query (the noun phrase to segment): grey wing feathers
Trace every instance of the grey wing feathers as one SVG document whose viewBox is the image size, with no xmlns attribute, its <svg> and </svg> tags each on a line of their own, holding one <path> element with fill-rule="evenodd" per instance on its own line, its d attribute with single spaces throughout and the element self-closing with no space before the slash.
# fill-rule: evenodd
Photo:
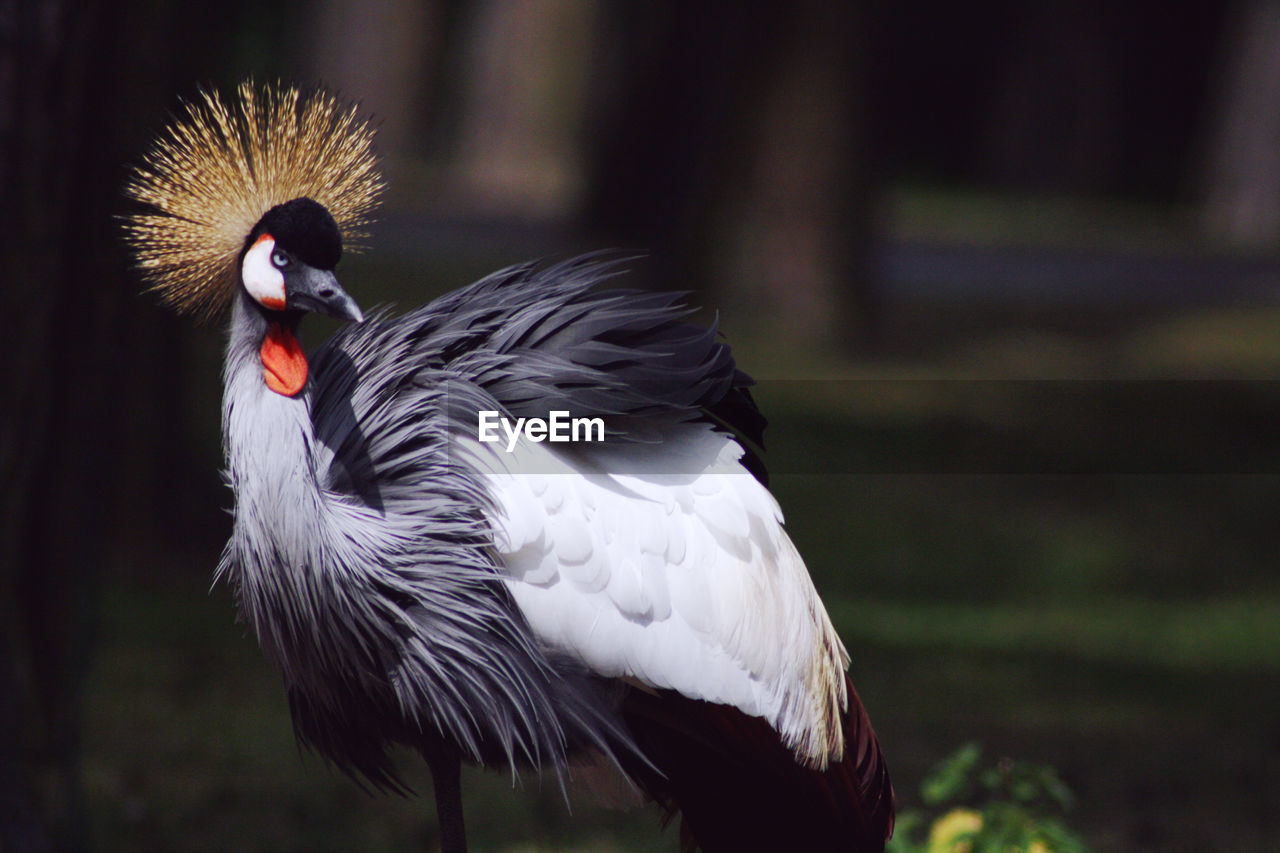
<svg viewBox="0 0 1280 853">
<path fill-rule="evenodd" d="M 681 321 L 691 310 L 679 304 L 684 293 L 599 288 L 618 273 L 625 259 L 596 253 L 549 266 L 527 264 L 509 267 L 403 316 L 388 320 L 382 314 L 361 325 L 344 327 L 317 356 L 315 369 L 322 372 L 330 361 L 350 356 L 360 375 L 362 395 L 371 409 L 406 384 L 449 378 L 480 389 L 512 417 L 546 417 L 551 410 L 567 410 L 571 416 L 604 417 L 609 441 L 651 440 L 653 429 L 636 429 L 641 422 L 656 427 L 705 418 L 740 437 L 747 451 L 746 464 L 759 479 L 766 479 L 759 453 L 766 423 L 749 394 L 750 378 L 737 369 L 729 346 L 718 339 L 717 330 Z"/>
</svg>

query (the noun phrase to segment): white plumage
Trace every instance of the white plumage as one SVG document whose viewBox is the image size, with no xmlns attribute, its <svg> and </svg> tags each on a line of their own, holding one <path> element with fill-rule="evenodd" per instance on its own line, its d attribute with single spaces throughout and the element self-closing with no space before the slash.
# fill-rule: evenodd
<svg viewBox="0 0 1280 853">
<path fill-rule="evenodd" d="M 690 425 L 661 445 L 627 444 L 568 449 L 522 438 L 510 454 L 497 444 L 458 439 L 454 449 L 484 474 L 494 505 L 489 520 L 511 593 L 536 636 L 553 649 L 578 660 L 595 672 L 733 707 L 768 720 L 801 756 L 819 767 L 844 750 L 838 723 L 833 725 L 830 695 L 847 665 L 847 655 L 821 605 L 802 560 L 782 526 L 782 512 L 768 490 L 739 463 L 743 450 L 735 440 L 704 425 Z"/>
</svg>

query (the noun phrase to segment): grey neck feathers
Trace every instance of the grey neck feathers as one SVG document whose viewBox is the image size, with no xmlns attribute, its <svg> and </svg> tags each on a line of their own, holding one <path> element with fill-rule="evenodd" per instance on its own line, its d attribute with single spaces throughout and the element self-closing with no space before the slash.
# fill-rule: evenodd
<svg viewBox="0 0 1280 853">
<path fill-rule="evenodd" d="M 359 682 L 371 679 L 377 685 L 387 663 L 379 659 L 380 650 L 395 638 L 388 622 L 364 603 L 369 597 L 356 568 L 368 562 L 366 550 L 379 547 L 380 526 L 376 517 L 326 488 L 310 410 L 310 388 L 293 398 L 273 392 L 264 382 L 260 348 L 269 323 L 242 292 L 233 310 L 224 372 L 223 437 L 227 463 L 226 478 L 235 495 L 234 527 L 217 574 L 234 586 L 243 618 L 252 626 L 263 649 L 278 666 L 289 684 L 313 694 L 328 692 L 339 676 Z"/>
<path fill-rule="evenodd" d="M 266 318 L 249 303 L 249 296 L 241 294 L 234 307 L 224 368 L 223 437 L 229 479 L 236 496 L 237 524 L 267 525 L 262 542 L 272 542 L 279 550 L 278 559 L 297 554 L 297 548 L 324 530 L 323 520 L 324 500 L 317 476 L 314 437 L 306 392 L 291 398 L 272 391 L 264 381 L 260 350 L 267 328 Z"/>
<path fill-rule="evenodd" d="M 307 612 L 317 599 L 315 592 L 323 562 L 325 532 L 329 529 L 327 499 L 317 477 L 315 443 L 306 392 L 290 399 L 269 389 L 264 380 L 260 348 L 269 323 L 242 291 L 233 307 L 224 371 L 223 438 L 227 466 L 226 477 L 235 495 L 234 531 L 219 571 L 236 587 L 243 616 L 251 624 L 265 650 L 292 678 L 303 647 L 305 622 L 318 614 Z"/>
</svg>

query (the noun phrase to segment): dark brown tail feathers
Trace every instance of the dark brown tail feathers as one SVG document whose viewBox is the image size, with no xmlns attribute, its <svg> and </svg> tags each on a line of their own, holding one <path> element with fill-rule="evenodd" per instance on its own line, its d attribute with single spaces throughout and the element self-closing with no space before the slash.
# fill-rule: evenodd
<svg viewBox="0 0 1280 853">
<path fill-rule="evenodd" d="M 768 723 L 729 707 L 690 699 L 671 692 L 652 694 L 634 690 L 624 705 L 624 715 L 639 745 L 663 776 L 645 768 L 632 768 L 635 776 L 650 795 L 683 817 L 682 836 L 687 850 L 697 846 L 705 852 L 767 850 L 844 851 L 848 853 L 881 852 L 894 824 L 894 796 L 887 768 L 865 710 L 847 676 L 849 704 L 844 720 L 846 748 L 844 759 L 821 772 L 802 766 Z"/>
</svg>

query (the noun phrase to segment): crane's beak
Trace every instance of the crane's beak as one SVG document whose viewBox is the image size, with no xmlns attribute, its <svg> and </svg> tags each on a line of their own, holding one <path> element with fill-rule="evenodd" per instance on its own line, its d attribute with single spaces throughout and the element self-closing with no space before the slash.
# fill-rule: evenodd
<svg viewBox="0 0 1280 853">
<path fill-rule="evenodd" d="M 322 270 L 300 263 L 297 268 L 285 274 L 286 301 L 289 307 L 319 313 L 340 319 L 356 322 L 363 322 L 363 315 L 357 304 L 340 286 L 334 273 L 329 270 Z"/>
</svg>

